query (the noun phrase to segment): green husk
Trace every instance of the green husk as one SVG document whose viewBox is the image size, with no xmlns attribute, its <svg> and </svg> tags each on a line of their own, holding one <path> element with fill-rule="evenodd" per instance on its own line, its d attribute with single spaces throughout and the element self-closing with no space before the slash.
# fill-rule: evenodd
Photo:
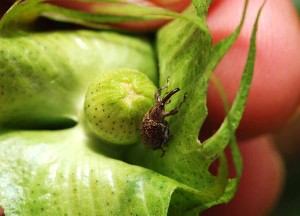
<svg viewBox="0 0 300 216">
<path fill-rule="evenodd" d="M 132 4 L 123 10 L 123 14 L 114 19 L 109 15 L 98 13 L 92 15 L 60 8 L 38 0 L 30 0 L 23 3 L 17 2 L 0 22 L 0 66 L 0 114 L 0 204 L 5 210 L 6 215 L 196 215 L 217 204 L 229 202 L 237 189 L 242 169 L 242 162 L 234 137 L 234 133 L 242 116 L 252 77 L 255 57 L 255 41 L 259 13 L 253 30 L 248 57 L 238 94 L 223 124 L 217 132 L 203 143 L 198 140 L 198 134 L 207 114 L 206 97 L 208 82 L 216 66 L 237 38 L 244 20 L 245 10 L 240 24 L 234 34 L 212 47 L 212 38 L 204 21 L 211 1 L 196 1 L 183 16 L 169 11 L 143 8 L 145 16 L 133 14 L 132 8 L 141 8 Z M 172 98 L 172 103 L 168 105 L 168 109 L 176 108 L 185 93 L 189 96 L 177 115 L 169 118 L 170 129 L 173 136 L 166 147 L 167 151 L 164 157 L 160 158 L 161 152 L 148 151 L 140 142 L 128 147 L 120 148 L 106 145 L 86 134 L 79 117 L 83 106 L 83 98 L 88 85 L 95 77 L 113 69 L 122 67 L 133 68 L 142 71 L 162 87 L 170 76 L 170 89 L 178 87 L 182 90 Z M 86 30 L 82 31 L 36 32 L 34 22 L 39 15 L 89 26 L 95 22 L 111 22 L 145 20 L 153 16 L 178 18 L 156 32 L 155 49 L 149 41 L 133 36 L 113 32 Z M 232 179 L 228 177 L 227 160 L 223 150 L 229 143 L 237 175 Z M 220 163 L 217 174 L 213 176 L 209 171 L 209 166 L 218 158 Z M 155 72 L 158 65 L 159 75 Z"/>
</svg>

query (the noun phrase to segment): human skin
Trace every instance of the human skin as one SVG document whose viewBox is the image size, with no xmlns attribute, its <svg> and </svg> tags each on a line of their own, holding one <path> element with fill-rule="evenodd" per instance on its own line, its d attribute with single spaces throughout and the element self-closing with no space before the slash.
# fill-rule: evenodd
<svg viewBox="0 0 300 216">
<path fill-rule="evenodd" d="M 299 53 L 300 43 L 300 27 L 298 17 L 295 9 L 291 1 L 283 0 L 273 0 L 267 2 L 260 17 L 259 28 L 257 39 L 257 50 L 254 76 L 245 112 L 238 131 L 239 138 L 247 138 L 263 134 L 277 131 L 283 127 L 286 123 L 295 113 L 300 103 L 300 93 L 299 89 L 300 71 Z M 263 0 L 250 0 L 249 4 L 247 16 L 245 24 L 240 36 L 235 44 L 230 51 L 219 65 L 215 72 L 217 76 L 221 81 L 227 93 L 229 101 L 233 101 L 236 93 L 243 68 L 246 60 L 250 34 L 257 11 Z M 212 32 L 214 43 L 228 35 L 237 26 L 243 6 L 243 1 L 235 0 L 224 0 L 220 1 L 215 1 L 210 11 L 207 22 Z M 224 113 L 221 108 L 223 103 L 215 98 L 219 98 L 217 90 L 211 85 L 208 94 L 208 106 L 211 113 L 208 119 L 208 124 L 213 128 L 217 126 L 222 120 Z"/>
<path fill-rule="evenodd" d="M 270 138 L 266 134 L 278 131 L 293 117 L 300 103 L 300 64 L 299 60 L 300 36 L 300 28 L 298 16 L 290 0 L 273 0 L 267 2 L 260 19 L 257 40 L 257 54 L 253 81 L 244 116 L 238 131 L 239 142 L 244 162 L 244 169 L 237 195 L 229 204 L 217 206 L 206 211 L 203 215 L 252 215 L 261 216 L 269 213 L 279 197 L 282 186 L 284 171 L 282 160 Z M 250 36 L 257 11 L 263 0 L 250 0 L 246 20 L 242 31 L 237 41 L 220 63 L 215 72 L 216 75 L 222 83 L 227 94 L 229 101 L 233 101 L 247 56 Z M 209 12 L 207 21 L 212 34 L 214 43 L 216 43 L 234 31 L 240 19 L 244 1 L 236 0 L 215 0 Z M 218 93 L 212 82 L 209 88 L 207 101 L 209 112 L 209 116 L 205 124 L 206 130 L 202 132 L 208 134 L 217 129 L 224 116 L 223 106 Z M 127 23 L 121 27 L 142 31 L 157 28 L 165 22 L 159 21 L 134 24 L 135 23 Z M 163 2 L 176 11 L 182 11 L 187 5 L 187 1 L 170 0 L 160 1 L 148 1 L 148 4 Z M 72 1 L 72 7 L 88 11 L 90 7 L 76 4 Z M 67 0 L 63 5 L 68 6 Z"/>
<path fill-rule="evenodd" d="M 257 40 L 257 52 L 254 76 L 245 112 L 238 131 L 238 137 L 244 140 L 239 142 L 244 162 L 244 168 L 240 186 L 234 199 L 227 205 L 218 206 L 207 211 L 204 215 L 229 215 L 233 216 L 242 215 L 265 215 L 270 212 L 278 199 L 284 178 L 284 169 L 281 157 L 275 148 L 271 139 L 267 138 L 264 134 L 280 131 L 296 113 L 296 111 L 300 104 L 300 64 L 299 60 L 300 36 L 300 27 L 297 13 L 291 1 L 281 0 L 267 1 L 260 19 Z M 215 72 L 216 76 L 220 79 L 231 103 L 236 93 L 242 70 L 245 64 L 250 35 L 255 17 L 262 0 L 249 1 L 248 13 L 244 27 L 237 41 L 221 62 Z M 238 17 L 243 6 L 243 1 L 235 0 L 215 1 L 210 10 L 207 21 L 215 43 L 230 34 L 238 23 Z M 224 112 L 221 108 L 222 104 L 218 92 L 212 82 L 208 92 L 208 100 L 209 116 L 205 125 L 209 132 L 216 129 L 224 117 Z M 259 134 L 264 137 L 256 138 Z M 253 138 L 249 141 L 245 139 Z"/>
</svg>

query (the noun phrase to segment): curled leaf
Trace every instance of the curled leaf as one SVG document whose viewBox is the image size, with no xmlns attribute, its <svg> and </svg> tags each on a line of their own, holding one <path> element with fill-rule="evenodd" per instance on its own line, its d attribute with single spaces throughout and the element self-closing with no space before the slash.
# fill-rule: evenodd
<svg viewBox="0 0 300 216">
<path fill-rule="evenodd" d="M 204 19 L 211 0 L 195 1 L 195 7 L 190 7 L 185 15 L 175 15 L 176 19 L 158 31 L 155 38 L 156 50 L 152 47 L 151 42 L 132 36 L 112 32 L 82 31 L 33 33 L 34 27 L 33 20 L 47 12 L 53 13 L 84 23 L 111 19 L 111 15 L 92 14 L 88 16 L 79 12 L 56 7 L 39 0 L 31 0 L 24 2 L 18 1 L 0 22 L 0 64 L 4 67 L 0 67 L 0 112 L 0 159 L 0 205 L 3 206 L 7 215 L 188 215 L 197 215 L 212 206 L 230 201 L 236 191 L 242 168 L 241 158 L 233 135 L 242 116 L 254 68 L 255 52 L 255 43 L 259 13 L 255 23 L 246 65 L 237 97 L 220 129 L 202 144 L 198 139 L 198 134 L 207 114 L 206 97 L 208 82 L 215 67 L 235 41 L 242 27 L 243 19 L 235 32 L 227 38 L 214 46 Z M 83 122 L 79 117 L 83 108 L 83 97 L 88 86 L 95 77 L 116 68 L 127 67 L 141 70 L 156 83 L 158 79 L 155 66 L 159 67 L 159 82 L 161 87 L 170 76 L 170 89 L 181 88 L 180 92 L 173 97 L 167 109 L 173 109 L 179 105 L 185 93 L 189 95 L 178 114 L 169 118 L 170 130 L 173 136 L 167 144 L 165 157 L 160 158 L 160 153 L 147 150 L 139 141 L 131 146 L 108 146 L 85 132 Z M 229 142 L 237 175 L 233 178 L 228 177 L 227 159 L 224 150 Z M 128 8 L 117 18 L 125 21 L 138 17 Z M 144 10 L 142 19 L 155 13 L 165 17 L 166 11 Z M 220 163 L 216 173 L 210 173 L 209 168 L 217 159 Z M 66 119 L 72 119 L 75 123 L 68 129 L 61 123 Z M 28 131 L 18 130 L 23 123 Z M 34 12 L 24 20 L 15 18 L 25 17 L 30 12 Z M 55 130 L 51 130 L 50 124 L 58 126 Z M 154 60 L 157 53 L 158 63 Z"/>
</svg>

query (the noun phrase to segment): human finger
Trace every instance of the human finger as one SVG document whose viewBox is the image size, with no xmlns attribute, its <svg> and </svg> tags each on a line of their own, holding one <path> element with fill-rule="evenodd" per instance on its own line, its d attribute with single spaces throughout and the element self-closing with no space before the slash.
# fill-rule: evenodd
<svg viewBox="0 0 300 216">
<path fill-rule="evenodd" d="M 281 156 L 280 155 L 274 146 L 273 142 L 267 137 L 261 137 L 249 141 L 245 141 L 240 147 L 243 160 L 243 171 L 239 187 L 235 196 L 232 201 L 227 204 L 223 204 L 212 208 L 203 213 L 204 216 L 216 216 L 220 215 L 225 216 L 241 216 L 239 215 L 248 216 L 264 216 L 271 212 L 278 199 L 283 186 L 284 174 L 284 168 Z"/>
<path fill-rule="evenodd" d="M 254 75 L 246 108 L 238 132 L 239 137 L 246 138 L 269 132 L 274 132 L 283 126 L 293 115 L 299 105 L 300 97 L 300 87 L 299 83 L 300 79 L 300 55 L 299 51 L 300 47 L 300 28 L 298 16 L 294 7 L 291 1 L 281 0 L 267 1 L 260 18 L 257 39 L 257 48 Z M 253 0 L 249 2 L 245 23 L 241 33 L 237 41 L 217 67 L 215 74 L 221 81 L 230 102 L 234 100 L 239 84 L 244 66 L 246 61 L 250 38 L 255 18 L 263 0 Z M 215 43 L 232 33 L 238 24 L 245 1 L 235 0 L 216 0 L 209 11 L 208 22 Z M 220 99 L 219 93 L 211 81 L 208 93 L 208 104 L 209 116 L 206 123 L 210 130 L 216 130 L 222 121 L 225 114 L 222 101 Z"/>
<path fill-rule="evenodd" d="M 129 2 L 133 2 L 137 4 L 144 5 L 151 7 L 159 7 L 179 12 L 183 11 L 190 3 L 190 0 L 166 0 L 162 1 L 154 0 L 150 1 L 146 0 L 126 0 Z M 164 20 L 151 20 L 147 21 L 125 22 L 114 24 L 113 25 L 118 27 L 136 31 L 145 31 L 154 30 L 160 27 L 166 23 L 168 21 Z M 93 13 L 95 12 L 95 7 L 99 7 L 100 6 L 102 7 L 109 4 L 107 3 L 98 3 L 100 2 L 93 3 L 89 3 L 77 1 L 61 0 L 50 0 L 51 3 L 57 5 L 65 7 L 88 12 Z M 119 6 L 122 7 L 121 3 Z"/>
</svg>

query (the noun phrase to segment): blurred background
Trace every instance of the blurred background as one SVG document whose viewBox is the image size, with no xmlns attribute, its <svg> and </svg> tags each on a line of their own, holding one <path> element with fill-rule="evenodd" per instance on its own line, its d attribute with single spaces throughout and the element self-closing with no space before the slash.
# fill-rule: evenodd
<svg viewBox="0 0 300 216">
<path fill-rule="evenodd" d="M 300 216 L 300 107 L 297 114 L 291 121 L 286 127 L 286 128 L 278 133 L 274 137 L 275 141 L 278 143 L 278 147 L 282 153 L 285 161 L 286 169 L 286 178 L 285 187 L 280 200 L 277 206 L 274 210 L 272 216 Z M 300 0 L 293 0 L 298 10 L 300 20 Z"/>
<path fill-rule="evenodd" d="M 300 216 L 300 112 L 298 112 L 298 115 L 285 127 L 286 128 L 273 136 L 283 156 L 286 168 L 286 173 L 285 184 L 284 189 L 278 204 L 271 215 L 272 216 Z M 297 0 L 299 4 L 300 0 Z"/>
</svg>

